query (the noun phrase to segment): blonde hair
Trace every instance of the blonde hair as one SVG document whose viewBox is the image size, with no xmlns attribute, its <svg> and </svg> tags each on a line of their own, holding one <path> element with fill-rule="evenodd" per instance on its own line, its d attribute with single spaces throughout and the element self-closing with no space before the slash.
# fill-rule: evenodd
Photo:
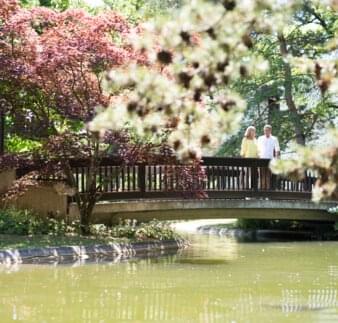
<svg viewBox="0 0 338 323">
<path fill-rule="evenodd" d="M 272 126 L 268 124 L 267 123 L 264 127 L 264 129 L 268 129 L 272 130 Z"/>
<path fill-rule="evenodd" d="M 251 131 L 252 131 L 256 132 L 256 128 L 253 126 L 249 126 L 246 130 L 244 136 L 244 137 L 249 138 Z"/>
</svg>

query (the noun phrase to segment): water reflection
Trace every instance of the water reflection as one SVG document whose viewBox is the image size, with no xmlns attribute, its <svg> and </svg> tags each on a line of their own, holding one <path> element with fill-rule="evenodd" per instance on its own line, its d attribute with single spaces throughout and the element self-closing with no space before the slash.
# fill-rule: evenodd
<svg viewBox="0 0 338 323">
<path fill-rule="evenodd" d="M 215 237 L 192 237 L 193 247 L 176 254 L 155 258 L 124 260 L 99 263 L 81 264 L 71 264 L 60 266 L 23 265 L 10 270 L 1 266 L 0 279 L 0 311 L 1 323 L 19 320 L 26 322 L 158 322 L 162 321 L 183 322 L 290 322 L 338 322 L 338 302 L 337 297 L 338 275 L 338 264 L 337 243 L 239 244 L 227 239 Z"/>
<path fill-rule="evenodd" d="M 116 264 L 132 260 L 143 259 L 158 259 L 162 257 L 167 257 L 171 255 L 175 255 L 180 254 L 182 250 L 171 249 L 165 250 L 142 253 L 138 253 L 137 255 L 129 255 L 115 254 L 107 256 L 101 256 L 97 257 L 93 256 L 86 258 L 80 258 L 76 259 L 72 256 L 68 257 L 61 257 L 57 259 L 45 258 L 35 258 L 27 259 L 23 262 L 8 262 L 4 264 L 0 264 L 0 274 L 3 270 L 8 273 L 18 271 L 22 267 L 28 264 L 56 266 L 65 266 L 76 267 L 84 265 L 95 264 Z"/>
</svg>

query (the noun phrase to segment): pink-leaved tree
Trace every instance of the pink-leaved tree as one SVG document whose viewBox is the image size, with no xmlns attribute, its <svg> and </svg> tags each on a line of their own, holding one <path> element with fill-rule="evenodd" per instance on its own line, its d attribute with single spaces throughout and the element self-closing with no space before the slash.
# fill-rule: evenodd
<svg viewBox="0 0 338 323">
<path fill-rule="evenodd" d="M 146 60 L 144 56 L 134 51 L 128 40 L 130 35 L 138 32 L 120 14 L 110 11 L 97 15 L 92 15 L 82 10 L 69 10 L 60 12 L 45 8 L 37 8 L 27 9 L 21 8 L 15 0 L 0 0 L 0 84 L 2 105 L 16 132 L 38 142 L 34 150 L 19 156 L 3 156 L 0 163 L 2 168 L 19 166 L 27 168 L 27 174 L 18 181 L 5 197 L 10 199 L 28 186 L 37 185 L 38 181 L 32 180 L 32 176 L 48 178 L 57 175 L 71 187 L 79 209 L 83 233 L 87 233 L 93 208 L 99 197 L 99 184 L 96 179 L 101 157 L 106 155 L 108 145 L 99 140 L 97 136 L 87 130 L 86 124 L 94 115 L 96 106 L 106 107 L 114 94 L 107 95 L 103 90 L 104 74 L 105 70 L 123 66 L 133 62 L 145 64 Z M 89 171 L 86 184 L 86 194 L 80 194 L 76 188 L 75 181 L 70 163 L 73 158 L 88 160 Z M 115 135 L 113 140 L 122 147 L 126 146 L 122 135 Z"/>
<path fill-rule="evenodd" d="M 38 143 L 34 148 L 24 154 L 18 155 L 8 154 L 0 157 L 0 169 L 20 167 L 25 170 L 15 184 L 5 195 L 5 201 L 15 198 L 29 187 L 40 184 L 38 179 L 56 177 L 65 181 L 65 191 L 72 195 L 78 206 L 83 233 L 88 233 L 94 206 L 101 196 L 101 190 L 105 179 L 98 175 L 101 159 L 111 153 L 112 144 L 115 148 L 115 153 L 122 163 L 166 163 L 177 164 L 178 162 L 164 142 L 157 143 L 136 141 L 125 131 L 109 132 L 103 137 L 91 132 L 87 128 L 87 123 L 93 118 L 97 105 L 103 109 L 111 104 L 119 92 L 105 92 L 104 85 L 106 78 L 105 72 L 135 64 L 156 68 L 149 66 L 145 52 L 133 50 L 130 39 L 141 32 L 138 28 L 129 24 L 124 18 L 115 12 L 109 11 L 94 16 L 82 10 L 68 10 L 60 12 L 45 8 L 24 9 L 19 6 L 16 0 L 0 0 L 0 91 L 2 106 L 12 126 L 10 130 L 23 137 L 31 139 Z M 193 194 L 202 194 L 200 182 L 204 175 L 202 167 L 198 164 L 179 168 L 179 179 L 178 188 Z M 87 169 L 85 194 L 79 192 L 72 169 L 72 163 L 74 159 L 86 160 Z"/>
</svg>

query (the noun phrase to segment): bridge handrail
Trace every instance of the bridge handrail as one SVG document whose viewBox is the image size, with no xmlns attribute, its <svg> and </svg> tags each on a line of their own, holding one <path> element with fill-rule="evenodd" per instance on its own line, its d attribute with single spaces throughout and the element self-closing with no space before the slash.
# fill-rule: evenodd
<svg viewBox="0 0 338 323">
<path fill-rule="evenodd" d="M 299 181 L 294 181 L 272 174 L 268 167 L 270 160 L 266 159 L 227 157 L 214 157 L 204 156 L 201 165 L 205 175 L 201 180 L 201 173 L 197 174 L 195 170 L 191 169 L 192 175 L 188 179 L 189 183 L 184 182 L 184 174 L 190 166 L 177 163 L 145 164 L 146 163 L 125 164 L 121 159 L 114 157 L 106 157 L 101 159 L 98 175 L 98 180 L 102 182 L 102 193 L 104 199 L 127 198 L 160 197 L 178 197 L 187 194 L 192 195 L 203 190 L 209 197 L 234 198 L 241 198 L 249 196 L 284 198 L 307 199 L 311 197 L 311 192 L 316 178 L 311 173 L 306 173 L 304 179 Z M 90 160 L 71 159 L 70 162 L 79 192 L 85 193 Z M 28 171 L 22 168 L 16 172 L 20 176 Z"/>
<path fill-rule="evenodd" d="M 249 166 L 266 167 L 269 165 L 270 159 L 247 158 L 235 157 L 221 157 L 203 156 L 202 161 L 203 165 L 222 166 Z M 128 165 L 121 159 L 117 157 L 105 157 L 101 159 L 100 164 L 102 166 L 115 166 Z M 88 166 L 90 162 L 89 159 L 70 159 L 70 163 L 72 167 L 83 167 Z M 129 165 L 133 165 L 135 166 L 144 164 L 151 165 L 164 165 L 164 163 L 143 163 L 138 162 L 134 163 L 130 163 Z M 177 163 L 178 166 L 182 164 Z"/>
<path fill-rule="evenodd" d="M 203 165 L 210 166 L 238 166 L 259 167 L 268 167 L 270 160 L 270 159 L 247 158 L 235 157 L 212 157 L 206 156 L 202 158 Z"/>
<path fill-rule="evenodd" d="M 301 181 L 294 181 L 272 174 L 268 167 L 270 160 L 266 159 L 226 157 L 203 157 L 201 165 L 205 173 L 205 178 L 201 181 L 200 177 L 191 176 L 189 186 L 182 182 L 182 172 L 190 165 L 176 164 L 154 164 L 137 163 L 129 165 L 123 164 L 121 160 L 114 158 L 106 158 L 102 159 L 99 175 L 100 178 L 107 178 L 108 182 L 103 185 L 104 198 L 108 199 L 121 198 L 166 197 L 176 197 L 185 194 L 193 194 L 197 191 L 205 191 L 209 197 L 235 197 L 242 198 L 248 196 L 310 199 L 315 177 L 305 173 L 305 178 Z M 73 161 L 72 165 L 79 190 L 85 192 L 85 181 L 88 161 Z"/>
</svg>

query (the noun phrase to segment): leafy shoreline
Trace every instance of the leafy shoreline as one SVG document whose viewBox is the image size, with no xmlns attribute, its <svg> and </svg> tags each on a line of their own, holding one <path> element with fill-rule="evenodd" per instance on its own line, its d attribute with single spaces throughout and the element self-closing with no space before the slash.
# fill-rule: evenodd
<svg viewBox="0 0 338 323">
<path fill-rule="evenodd" d="M 134 220 L 127 220 L 111 227 L 101 224 L 93 224 L 89 226 L 90 230 L 90 235 L 81 235 L 80 225 L 78 221 L 67 223 L 63 219 L 47 218 L 42 218 L 35 214 L 27 210 L 20 210 L 13 208 L 8 209 L 0 209 L 0 250 L 6 248 L 26 248 L 67 246 L 74 245 L 79 246 L 100 245 L 116 243 L 126 243 L 156 241 L 160 241 L 176 239 L 180 239 L 180 237 L 167 223 L 154 220 L 147 223 L 138 223 Z"/>
<path fill-rule="evenodd" d="M 132 241 L 131 239 L 127 239 L 119 238 L 113 239 L 101 238 L 93 236 L 86 237 L 76 236 L 64 236 L 42 235 L 27 236 L 17 235 L 8 235 L 0 234 L 0 250 L 6 249 L 11 248 L 9 249 L 44 247 L 54 247 L 74 245 L 81 246 L 85 246 L 97 244 L 122 243 L 127 243 Z"/>
</svg>

